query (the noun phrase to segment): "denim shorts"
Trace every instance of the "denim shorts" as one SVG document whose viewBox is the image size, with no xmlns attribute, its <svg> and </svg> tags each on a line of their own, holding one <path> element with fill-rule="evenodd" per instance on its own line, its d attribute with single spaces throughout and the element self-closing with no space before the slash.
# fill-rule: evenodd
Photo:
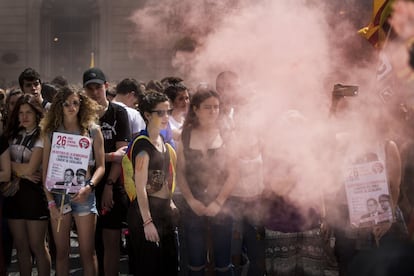
<svg viewBox="0 0 414 276">
<path fill-rule="evenodd" d="M 91 214 L 97 214 L 96 201 L 95 192 L 91 192 L 85 202 L 75 202 L 71 201 L 71 197 L 73 197 L 69 194 L 64 194 L 66 195 L 53 193 L 53 196 L 57 207 L 60 209 L 63 196 L 64 196 L 63 214 L 70 213 L 80 216 L 83 216 Z"/>
</svg>

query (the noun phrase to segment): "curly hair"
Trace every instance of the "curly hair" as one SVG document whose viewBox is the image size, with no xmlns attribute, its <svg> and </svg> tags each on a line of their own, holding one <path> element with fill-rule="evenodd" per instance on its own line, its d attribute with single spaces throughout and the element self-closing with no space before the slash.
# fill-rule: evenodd
<svg viewBox="0 0 414 276">
<path fill-rule="evenodd" d="M 75 95 L 79 97 L 80 102 L 79 111 L 77 115 L 80 127 L 80 131 L 81 135 L 87 135 L 91 124 L 97 122 L 98 119 L 97 112 L 99 109 L 99 105 L 93 100 L 88 97 L 84 94 L 82 89 L 79 89 L 72 86 L 69 86 L 60 88 L 54 98 L 50 108 L 45 117 L 40 124 L 42 131 L 43 135 L 56 131 L 63 123 L 64 116 L 63 109 L 63 104 L 70 96 Z"/>
<path fill-rule="evenodd" d="M 34 95 L 28 94 L 24 94 L 19 97 L 13 110 L 10 116 L 10 120 L 8 120 L 6 128 L 4 132 L 5 137 L 11 138 L 16 136 L 19 132 L 19 131 L 23 129 L 20 125 L 19 117 L 20 107 L 25 104 L 28 104 L 34 112 L 36 116 L 36 122 L 38 126 L 43 116 L 43 110 L 41 105 Z"/>
</svg>

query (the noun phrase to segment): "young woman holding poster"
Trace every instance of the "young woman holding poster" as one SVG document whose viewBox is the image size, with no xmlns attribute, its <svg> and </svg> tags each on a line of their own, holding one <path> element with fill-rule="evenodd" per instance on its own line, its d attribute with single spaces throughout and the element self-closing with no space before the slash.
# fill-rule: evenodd
<svg viewBox="0 0 414 276">
<path fill-rule="evenodd" d="M 73 88 L 63 87 L 56 95 L 52 104 L 41 125 L 44 142 L 43 167 L 43 179 L 45 183 L 51 149 L 51 144 L 53 132 L 58 132 L 77 135 L 88 136 L 93 142 L 93 151 L 91 155 L 94 160 L 90 160 L 87 175 L 86 173 L 87 184 L 79 190 L 79 192 L 71 196 L 53 193 L 45 189 L 48 201 L 48 207 L 50 212 L 53 234 L 56 245 L 56 271 L 57 275 L 69 275 L 70 231 L 71 230 L 72 216 L 76 224 L 79 242 L 80 254 L 84 270 L 83 275 L 97 275 L 97 261 L 94 249 L 94 239 L 97 215 L 96 202 L 94 190 L 95 186 L 94 183 L 98 183 L 104 174 L 105 169 L 104 164 L 104 150 L 103 137 L 99 127 L 96 123 L 98 105 L 81 92 Z M 63 205 L 65 210 L 60 210 Z M 62 204 L 62 198 L 65 202 Z"/>
<path fill-rule="evenodd" d="M 38 125 L 42 117 L 42 105 L 31 95 L 22 95 L 17 101 L 14 109 L 9 117 L 14 119 L 9 121 L 4 134 L 9 140 L 12 171 L 15 178 L 19 178 L 19 187 L 17 192 L 13 196 L 5 198 L 4 207 L 4 215 L 8 220 L 9 227 L 12 234 L 17 253 L 18 263 L 20 275 L 27 276 L 31 275 L 32 269 L 32 255 L 35 257 L 38 271 L 38 274 L 46 276 L 50 275 L 51 262 L 49 253 L 46 246 L 45 240 L 49 215 L 47 208 L 47 202 L 41 181 L 40 167 L 42 162 L 42 153 L 43 143 L 40 137 L 40 130 Z"/>
</svg>

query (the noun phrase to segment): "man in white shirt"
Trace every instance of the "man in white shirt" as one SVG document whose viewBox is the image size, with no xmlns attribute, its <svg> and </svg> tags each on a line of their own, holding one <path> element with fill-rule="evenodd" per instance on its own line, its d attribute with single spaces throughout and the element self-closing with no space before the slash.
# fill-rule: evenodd
<svg viewBox="0 0 414 276">
<path fill-rule="evenodd" d="M 116 87 L 116 95 L 112 102 L 122 106 L 125 108 L 128 114 L 129 121 L 132 137 L 136 137 L 141 130 L 145 129 L 146 125 L 140 113 L 136 108 L 138 106 L 140 99 L 143 95 L 143 93 L 139 83 L 135 79 L 131 78 L 127 78 L 120 81 Z"/>
</svg>

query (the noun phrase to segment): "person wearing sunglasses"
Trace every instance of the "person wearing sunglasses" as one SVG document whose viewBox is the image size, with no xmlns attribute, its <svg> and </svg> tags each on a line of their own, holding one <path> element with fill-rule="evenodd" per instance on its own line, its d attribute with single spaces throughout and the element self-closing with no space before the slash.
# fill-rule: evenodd
<svg viewBox="0 0 414 276">
<path fill-rule="evenodd" d="M 169 99 L 164 93 L 149 91 L 143 98 L 139 106 L 141 114 L 145 121 L 147 126 L 135 140 L 128 152 L 134 168 L 134 175 L 136 190 L 136 199 L 132 201 L 128 213 L 128 224 L 130 232 L 130 243 L 134 257 L 134 275 L 177 275 L 178 269 L 178 261 L 174 229 L 173 210 L 171 197 L 173 192 L 171 155 L 175 155 L 174 151 L 171 146 L 166 144 L 160 131 L 166 128 L 171 114 Z"/>
<path fill-rule="evenodd" d="M 97 215 L 96 201 L 94 189 L 95 183 L 99 183 L 105 172 L 104 159 L 104 142 L 102 134 L 99 127 L 96 123 L 97 118 L 96 113 L 99 108 L 98 104 L 94 101 L 90 99 L 79 90 L 68 87 L 63 87 L 55 96 L 49 111 L 41 123 L 44 144 L 43 165 L 43 178 L 45 183 L 51 149 L 51 141 L 54 132 L 59 132 L 87 136 L 93 140 L 90 165 L 86 174 L 87 184 L 80 188 L 79 192 L 73 195 L 64 197 L 64 206 L 71 206 L 64 208 L 67 212 L 59 209 L 62 205 L 62 191 L 59 189 L 49 191 L 45 188 L 51 220 L 52 230 L 54 239 L 56 246 L 56 273 L 59 275 L 69 275 L 69 269 L 70 237 L 70 232 L 73 218 L 77 228 L 81 260 L 83 265 L 83 271 L 84 275 L 97 275 L 97 261 L 95 253 L 94 237 L 96 225 Z M 74 174 L 72 169 L 65 170 L 65 178 L 68 171 L 68 178 L 71 184 Z"/>
</svg>

